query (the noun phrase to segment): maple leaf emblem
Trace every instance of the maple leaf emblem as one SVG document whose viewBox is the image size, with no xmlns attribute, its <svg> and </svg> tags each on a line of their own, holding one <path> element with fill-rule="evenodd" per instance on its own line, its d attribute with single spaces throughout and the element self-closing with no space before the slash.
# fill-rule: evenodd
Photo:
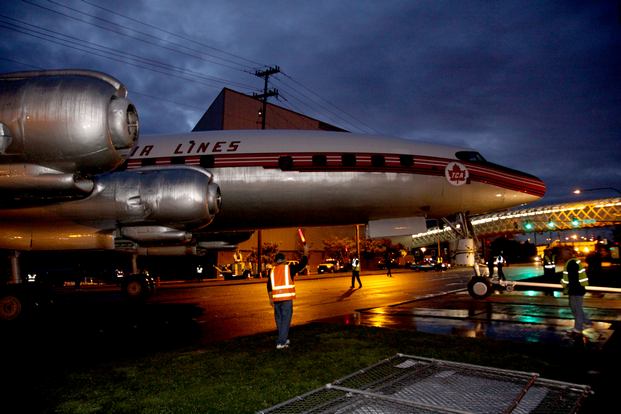
<svg viewBox="0 0 621 414">
<path fill-rule="evenodd" d="M 451 181 L 459 182 L 461 181 L 465 181 L 466 179 L 465 174 L 466 176 L 466 171 L 461 169 L 457 164 L 454 164 L 451 170 L 448 171 L 450 178 Z"/>
<path fill-rule="evenodd" d="M 469 178 L 469 174 L 467 168 L 463 165 L 459 163 L 455 162 L 451 162 L 446 166 L 445 171 L 445 175 L 447 180 L 452 184 L 458 186 L 465 184 Z"/>
</svg>

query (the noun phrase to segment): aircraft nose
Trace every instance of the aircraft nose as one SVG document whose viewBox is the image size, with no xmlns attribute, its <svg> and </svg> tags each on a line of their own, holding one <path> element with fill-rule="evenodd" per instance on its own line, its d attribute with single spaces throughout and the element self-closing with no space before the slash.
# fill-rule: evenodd
<svg viewBox="0 0 621 414">
<path fill-rule="evenodd" d="M 487 163 L 492 169 L 485 178 L 487 182 L 496 184 L 511 192 L 517 202 L 518 198 L 523 199 L 522 203 L 528 203 L 533 202 L 543 197 L 546 192 L 546 186 L 543 180 L 531 174 L 509 168 L 497 164 Z"/>
<path fill-rule="evenodd" d="M 529 195 L 538 199 L 542 198 L 546 192 L 546 186 L 544 182 L 539 178 L 529 174 L 523 173 L 524 177 L 522 181 L 524 186 L 524 192 Z"/>
</svg>

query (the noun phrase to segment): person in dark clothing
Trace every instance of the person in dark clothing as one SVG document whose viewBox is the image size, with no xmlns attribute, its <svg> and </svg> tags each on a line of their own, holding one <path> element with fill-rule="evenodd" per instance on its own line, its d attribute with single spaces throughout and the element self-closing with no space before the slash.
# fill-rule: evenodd
<svg viewBox="0 0 621 414">
<path fill-rule="evenodd" d="M 351 289 L 355 288 L 355 283 L 356 279 L 359 285 L 359 288 L 362 288 L 362 286 L 360 278 L 360 269 L 361 271 L 360 259 L 356 257 L 355 256 L 352 260 L 352 270 Z"/>
<path fill-rule="evenodd" d="M 270 303 L 274 309 L 274 314 L 278 335 L 276 346 L 277 349 L 283 349 L 288 348 L 290 343 L 288 335 L 293 313 L 293 301 L 296 297 L 294 279 L 296 274 L 303 270 L 308 262 L 308 248 L 305 244 L 304 249 L 304 254 L 298 264 L 286 264 L 284 254 L 278 253 L 275 258 L 275 265 L 270 271 L 267 282 L 267 291 L 270 299 Z"/>
<path fill-rule="evenodd" d="M 492 278 L 495 276 L 494 271 L 494 263 L 495 259 L 493 255 L 491 256 L 490 256 L 487 262 L 487 264 L 489 271 L 489 277 L 493 277 Z"/>
<path fill-rule="evenodd" d="M 502 269 L 503 269 L 503 265 L 505 261 L 503 256 L 502 253 L 504 252 L 500 252 L 500 254 L 496 257 L 495 262 L 495 263 L 497 267 L 498 274 L 498 278 L 501 280 L 506 280 L 506 278 Z"/>
<path fill-rule="evenodd" d="M 387 277 L 392 277 L 391 266 L 391 259 L 389 250 L 387 248 L 384 255 L 384 262 L 386 269 L 386 273 Z"/>
<path fill-rule="evenodd" d="M 583 309 L 583 301 L 586 291 L 585 287 L 588 286 L 588 277 L 586 271 L 582 265 L 581 261 L 574 256 L 566 262 L 561 282 L 563 288 L 563 292 L 569 296 L 569 305 L 574 318 L 574 325 L 572 332 L 577 334 L 581 334 L 585 324 L 591 324 Z"/>
<path fill-rule="evenodd" d="M 544 276 L 551 277 L 556 273 L 556 259 L 555 255 L 551 252 L 547 250 L 546 250 L 543 258 L 544 272 Z"/>
</svg>

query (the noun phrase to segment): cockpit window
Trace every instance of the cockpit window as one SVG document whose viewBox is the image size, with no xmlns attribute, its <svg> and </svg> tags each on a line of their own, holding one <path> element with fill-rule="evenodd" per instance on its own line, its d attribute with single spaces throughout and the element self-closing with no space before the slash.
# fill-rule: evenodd
<svg viewBox="0 0 621 414">
<path fill-rule="evenodd" d="M 479 153 L 475 151 L 459 151 L 454 155 L 460 160 L 470 162 L 487 162 L 483 156 Z"/>
</svg>

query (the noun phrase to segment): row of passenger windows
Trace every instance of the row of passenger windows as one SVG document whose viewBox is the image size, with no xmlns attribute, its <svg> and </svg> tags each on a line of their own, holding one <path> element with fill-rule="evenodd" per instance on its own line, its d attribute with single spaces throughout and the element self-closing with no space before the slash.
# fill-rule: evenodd
<svg viewBox="0 0 621 414">
<path fill-rule="evenodd" d="M 206 168 L 213 168 L 215 165 L 215 159 L 213 155 L 205 155 L 200 157 L 200 166 Z M 156 165 L 156 158 L 147 158 L 141 160 L 141 166 L 151 166 Z M 170 159 L 170 163 L 174 165 L 181 165 L 185 164 L 185 157 L 174 157 Z"/>
<path fill-rule="evenodd" d="M 472 151 L 458 151 L 455 155 L 460 160 L 471 162 L 486 163 L 486 161 L 478 152 Z M 340 166 L 345 167 L 355 167 L 360 164 L 355 153 L 343 153 L 340 157 Z M 295 168 L 293 156 L 285 155 L 278 158 L 278 166 L 283 170 L 291 170 Z M 316 154 L 312 156 L 312 167 L 324 167 L 328 166 L 328 156 L 325 154 Z M 386 166 L 386 160 L 384 155 L 376 154 L 370 155 L 371 166 L 379 168 Z M 200 157 L 200 166 L 204 168 L 213 168 L 215 165 L 215 159 L 213 155 L 204 155 Z M 406 155 L 399 155 L 400 167 L 412 167 L 414 164 L 414 155 L 404 154 Z M 148 159 L 143 159 L 141 163 L 142 166 L 156 165 L 156 158 L 150 158 Z M 173 164 L 185 164 L 185 157 L 173 157 L 170 162 Z"/>
<path fill-rule="evenodd" d="M 341 166 L 346 167 L 356 167 L 358 163 L 355 153 L 345 153 L 340 156 Z M 280 156 L 278 160 L 278 167 L 284 170 L 292 170 L 294 167 L 294 160 L 292 156 Z M 324 167 L 328 165 L 328 157 L 324 154 L 316 154 L 312 156 L 312 165 L 315 167 Z M 213 168 L 215 164 L 215 160 L 213 155 L 205 155 L 200 157 L 200 166 L 206 168 Z M 375 154 L 371 156 L 371 165 L 374 167 L 384 167 L 386 164 L 385 156 L 381 155 Z M 414 163 L 414 159 L 413 155 L 400 155 L 400 165 L 403 167 L 411 167 Z M 152 158 L 142 160 L 142 166 L 150 166 L 156 164 L 156 160 Z M 170 164 L 184 164 L 185 160 L 184 157 L 173 157 Z"/>
<path fill-rule="evenodd" d="M 356 154 L 350 153 L 341 154 L 341 166 L 346 167 L 357 167 L 357 161 Z M 294 166 L 294 161 L 292 156 L 281 156 L 279 159 L 279 167 L 284 170 L 291 170 Z M 328 157 L 324 154 L 316 154 L 312 156 L 312 165 L 318 167 L 324 167 L 328 165 Z M 384 167 L 386 164 L 385 156 L 376 154 L 371 156 L 371 165 L 374 167 Z M 414 163 L 414 157 L 411 155 L 400 155 L 400 165 L 404 167 L 411 167 Z"/>
</svg>

